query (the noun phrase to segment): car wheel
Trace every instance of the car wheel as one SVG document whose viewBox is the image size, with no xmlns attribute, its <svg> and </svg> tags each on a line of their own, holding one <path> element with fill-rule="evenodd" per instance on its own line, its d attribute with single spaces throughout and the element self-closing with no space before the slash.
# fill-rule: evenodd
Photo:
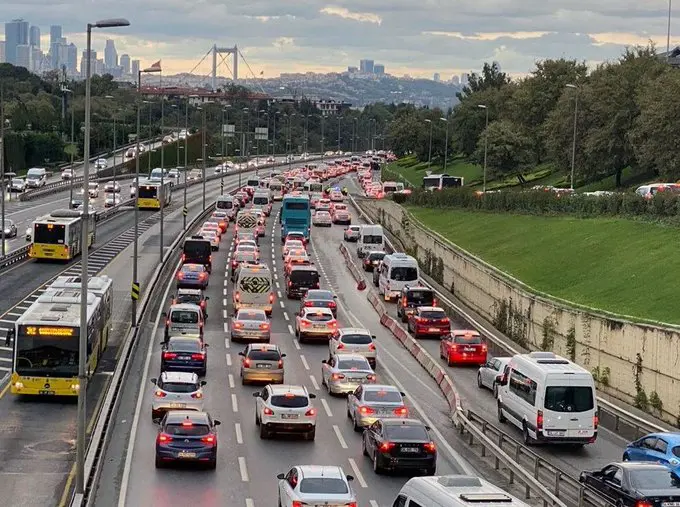
<svg viewBox="0 0 680 507">
<path fill-rule="evenodd" d="M 357 422 L 356 415 L 353 419 L 353 428 L 355 432 L 359 432 L 362 431 L 361 425 L 360 427 Z"/>
<path fill-rule="evenodd" d="M 329 395 L 330 396 L 332 397 L 334 395 L 332 391 L 330 383 L 327 382 L 326 385 L 327 391 Z"/>
<path fill-rule="evenodd" d="M 210 470 L 214 470 L 216 469 L 217 461 L 216 459 L 209 462 L 207 468 Z"/>
<path fill-rule="evenodd" d="M 306 440 L 310 441 L 314 441 L 315 439 L 315 429 L 314 427 L 306 436 Z"/>
<path fill-rule="evenodd" d="M 256 426 L 260 426 L 260 421 L 258 417 L 257 413 L 255 413 L 255 424 Z"/>
<path fill-rule="evenodd" d="M 373 469 L 376 474 L 382 474 L 383 470 L 382 465 L 381 467 L 379 461 L 379 457 L 376 450 L 373 455 Z"/>
<path fill-rule="evenodd" d="M 482 382 L 481 373 L 478 373 L 477 376 L 477 384 L 478 388 L 482 389 L 484 387 Z"/>
<path fill-rule="evenodd" d="M 352 419 L 352 415 L 350 411 L 349 404 L 348 405 L 346 411 L 347 418 Z"/>
<path fill-rule="evenodd" d="M 630 455 L 629 457 L 628 453 L 624 453 L 622 459 L 622 461 L 627 462 L 625 461 L 630 461 Z"/>
<path fill-rule="evenodd" d="M 528 446 L 533 445 L 534 441 L 529 434 L 528 429 L 526 422 L 524 422 L 523 425 L 523 438 L 524 444 Z"/>
<path fill-rule="evenodd" d="M 497 405 L 497 413 L 498 419 L 500 423 L 505 423 L 507 420 L 502 411 L 502 407 L 500 402 L 498 402 Z"/>
<path fill-rule="evenodd" d="M 265 439 L 269 438 L 269 433 L 267 429 L 266 430 L 266 425 L 261 423 L 260 426 L 260 437 L 261 439 Z"/>
<path fill-rule="evenodd" d="M 426 468 L 425 475 L 428 476 L 434 476 L 436 473 L 436 465 L 427 469 Z"/>
<path fill-rule="evenodd" d="M 497 398 L 498 396 L 498 384 L 495 382 L 494 381 L 493 388 L 493 394 L 494 398 Z"/>
<path fill-rule="evenodd" d="M 157 457 L 155 459 L 155 468 L 159 469 L 164 467 L 164 464 L 162 460 Z"/>
</svg>

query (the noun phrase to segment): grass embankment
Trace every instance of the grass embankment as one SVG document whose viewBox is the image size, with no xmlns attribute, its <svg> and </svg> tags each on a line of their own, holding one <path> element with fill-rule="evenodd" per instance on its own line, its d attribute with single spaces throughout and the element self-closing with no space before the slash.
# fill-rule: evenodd
<svg viewBox="0 0 680 507">
<path fill-rule="evenodd" d="M 680 229 L 660 224 L 643 223 L 622 219 L 582 219 L 570 217 L 543 217 L 449 210 L 417 208 L 409 208 L 418 219 L 456 244 L 527 284 L 537 290 L 580 304 L 619 314 L 632 316 L 638 319 L 680 324 L 680 314 L 677 310 L 676 298 L 680 281 L 680 258 L 677 246 L 680 242 Z"/>
</svg>

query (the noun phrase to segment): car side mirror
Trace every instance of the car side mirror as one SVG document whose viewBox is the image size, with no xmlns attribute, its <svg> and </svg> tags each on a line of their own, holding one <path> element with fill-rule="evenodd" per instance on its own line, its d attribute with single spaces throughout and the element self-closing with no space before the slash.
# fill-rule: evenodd
<svg viewBox="0 0 680 507">
<path fill-rule="evenodd" d="M 285 476 L 283 473 L 280 473 L 276 475 L 277 479 L 282 480 L 286 477 Z"/>
<path fill-rule="evenodd" d="M 429 426 L 425 426 L 425 429 L 428 431 L 432 430 L 431 429 L 431 427 Z"/>
<path fill-rule="evenodd" d="M 406 393 L 402 392 L 400 392 L 400 395 L 403 397 L 407 396 L 406 395 Z"/>
<path fill-rule="evenodd" d="M 175 295 L 170 295 L 170 299 L 173 300 L 175 299 Z"/>
<path fill-rule="evenodd" d="M 206 385 L 207 383 L 208 382 L 204 380 L 200 382 L 200 384 L 202 387 Z"/>
<path fill-rule="evenodd" d="M 156 383 L 157 385 L 157 380 L 156 378 L 152 378 L 151 377 L 150 382 L 155 385 Z"/>
<path fill-rule="evenodd" d="M 333 295 L 333 298 L 336 299 L 339 297 L 337 295 Z"/>
<path fill-rule="evenodd" d="M 321 362 L 323 363 L 321 364 L 326 364 L 329 362 L 325 359 L 324 358 Z"/>
<path fill-rule="evenodd" d="M 167 312 L 163 312 L 162 315 L 164 318 L 167 318 L 168 314 L 167 316 Z"/>
<path fill-rule="evenodd" d="M 282 354 L 281 355 L 282 358 L 286 357 L 286 354 L 284 353 Z"/>
<path fill-rule="evenodd" d="M 347 476 L 346 474 L 346 480 L 350 482 L 354 480 L 354 476 L 348 474 Z"/>
<path fill-rule="evenodd" d="M 243 352 L 238 352 L 238 355 L 241 356 L 245 357 L 245 353 L 242 351 Z"/>
<path fill-rule="evenodd" d="M 309 394 L 309 398 L 312 399 L 316 399 L 316 395 L 314 394 Z"/>
<path fill-rule="evenodd" d="M 210 299 L 211 298 L 207 296 L 204 298 L 206 301 Z"/>
<path fill-rule="evenodd" d="M 371 337 L 373 340 L 377 339 L 377 336 L 375 335 L 371 335 Z"/>
<path fill-rule="evenodd" d="M 253 395 L 253 397 L 257 398 L 261 397 L 261 393 L 259 392 L 254 392 Z"/>
<path fill-rule="evenodd" d="M 214 420 L 213 422 L 215 426 L 217 426 L 221 425 L 221 421 L 219 420 Z"/>
</svg>

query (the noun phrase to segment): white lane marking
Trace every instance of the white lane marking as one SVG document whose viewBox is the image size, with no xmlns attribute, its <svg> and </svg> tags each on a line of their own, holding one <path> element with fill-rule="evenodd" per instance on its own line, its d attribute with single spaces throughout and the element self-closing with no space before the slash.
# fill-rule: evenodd
<svg viewBox="0 0 680 507">
<path fill-rule="evenodd" d="M 227 366 L 231 366 L 232 364 L 232 360 L 231 355 L 232 354 L 228 353 L 226 355 L 226 360 Z"/>
<path fill-rule="evenodd" d="M 304 355 L 301 355 L 299 356 L 302 363 L 306 370 L 310 370 L 309 364 L 308 363 Z"/>
<path fill-rule="evenodd" d="M 226 306 L 228 305 L 227 299 L 225 298 L 223 298 L 223 306 L 227 307 Z"/>
<path fill-rule="evenodd" d="M 405 373 L 407 374 L 418 382 L 426 389 L 432 394 L 437 397 L 441 397 L 442 393 L 437 391 L 431 387 L 420 378 L 409 370 L 408 368 L 402 367 Z M 381 347 L 380 354 L 386 354 L 395 361 L 396 364 L 401 365 L 401 360 L 385 349 Z"/>
<path fill-rule="evenodd" d="M 340 444 L 343 449 L 348 449 L 348 447 L 344 438 L 341 433 L 339 428 L 337 425 L 333 425 L 333 429 Z"/>
<path fill-rule="evenodd" d="M 227 333 L 229 332 L 229 327 L 227 322 L 224 322 L 224 332 Z"/>
<path fill-rule="evenodd" d="M 279 291 L 281 290 L 277 291 L 277 295 L 280 299 L 281 298 L 283 297 L 281 291 Z"/>
<path fill-rule="evenodd" d="M 255 504 L 254 503 L 253 499 L 249 498 L 245 499 L 246 507 L 254 507 Z M 377 505 L 377 503 L 375 507 L 379 507 Z"/>
<path fill-rule="evenodd" d="M 322 398 L 321 401 L 322 406 L 324 407 L 325 412 L 326 412 L 328 417 L 332 419 L 333 415 L 329 405 L 326 399 Z"/>
<path fill-rule="evenodd" d="M 280 286 L 279 281 L 277 281 L 275 282 L 277 289 L 280 289 Z"/>
<path fill-rule="evenodd" d="M 353 458 L 349 458 L 348 460 L 351 467 L 353 471 L 355 477 L 359 483 L 362 488 L 367 488 L 367 484 L 357 464 Z"/>
<path fill-rule="evenodd" d="M 288 315 L 287 312 L 283 312 L 284 319 L 287 321 L 289 321 L 290 320 Z"/>
<path fill-rule="evenodd" d="M 225 348 L 228 349 L 230 348 L 230 340 L 225 338 Z"/>
<path fill-rule="evenodd" d="M 226 296 L 227 296 L 227 289 L 225 289 L 227 288 L 223 289 L 223 295 Z"/>
<path fill-rule="evenodd" d="M 379 507 L 379 505 L 376 500 L 371 500 L 369 501 L 370 507 Z"/>
<path fill-rule="evenodd" d="M 229 271 L 225 272 L 225 276 L 224 285 L 226 288 L 228 285 L 228 272 Z"/>
<path fill-rule="evenodd" d="M 244 482 L 248 482 L 249 480 L 245 457 L 238 457 L 239 469 L 240 470 L 241 480 Z"/>
<path fill-rule="evenodd" d="M 133 456 L 137 430 L 141 413 L 142 413 L 143 395 L 146 385 L 151 358 L 153 354 L 153 339 L 149 346 L 145 363 L 142 377 L 139 388 L 135 413 L 132 424 L 126 455 L 120 492 L 118 502 L 118 507 L 125 507 L 128 486 L 132 460 Z M 154 323 L 153 331 L 154 335 L 158 327 L 162 313 L 162 305 Z M 167 300 L 172 284 L 168 284 L 161 301 Z"/>
<path fill-rule="evenodd" d="M 231 394 L 232 408 L 234 413 L 238 413 L 238 402 L 237 398 L 235 394 Z"/>
<path fill-rule="evenodd" d="M 297 350 L 301 350 L 301 345 L 300 347 L 299 340 L 297 339 L 294 340 L 294 345 Z M 291 334 L 295 334 L 292 332 L 292 328 L 290 329 L 291 333 Z"/>
<path fill-rule="evenodd" d="M 314 375 L 310 375 L 310 379 L 315 390 L 320 390 L 320 387 Z"/>
<path fill-rule="evenodd" d="M 236 439 L 238 444 L 243 444 L 243 438 L 242 434 L 241 425 L 240 423 L 235 423 L 235 427 Z"/>
<path fill-rule="evenodd" d="M 233 389 L 235 385 L 234 378 L 235 377 L 231 374 L 228 374 L 228 380 L 229 388 L 231 388 Z"/>
<path fill-rule="evenodd" d="M 279 301 L 280 305 L 281 308 L 285 308 L 284 302 L 283 301 Z"/>
<path fill-rule="evenodd" d="M 223 309 L 223 317 L 225 320 L 228 319 L 228 314 L 227 309 Z"/>
</svg>

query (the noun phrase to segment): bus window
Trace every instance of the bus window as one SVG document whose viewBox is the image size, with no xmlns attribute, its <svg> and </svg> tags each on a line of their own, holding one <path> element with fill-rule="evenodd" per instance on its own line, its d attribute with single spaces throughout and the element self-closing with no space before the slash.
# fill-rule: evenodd
<svg viewBox="0 0 680 507">
<path fill-rule="evenodd" d="M 139 193 L 139 199 L 152 199 L 157 197 L 157 188 L 159 187 L 153 186 L 140 186 Z"/>
<path fill-rule="evenodd" d="M 64 244 L 65 238 L 65 225 L 45 224 L 35 224 L 33 241 L 34 243 L 53 244 Z"/>
</svg>

